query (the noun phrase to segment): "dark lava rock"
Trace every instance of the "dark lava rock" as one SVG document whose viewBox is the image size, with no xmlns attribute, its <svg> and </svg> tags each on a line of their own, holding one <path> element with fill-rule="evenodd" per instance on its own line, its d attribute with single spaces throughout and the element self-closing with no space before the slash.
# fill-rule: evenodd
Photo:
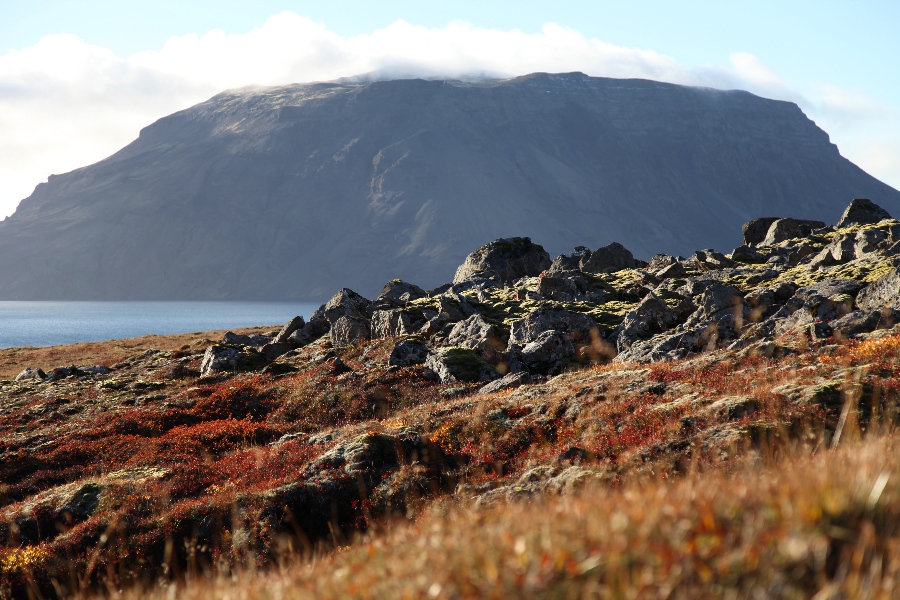
<svg viewBox="0 0 900 600">
<path fill-rule="evenodd" d="M 376 304 L 390 304 L 403 306 L 410 301 L 423 298 L 427 296 L 427 292 L 421 288 L 413 284 L 405 282 L 396 278 L 386 284 L 376 299 Z"/>
<path fill-rule="evenodd" d="M 753 246 L 758 245 L 764 240 L 771 224 L 780 219 L 777 217 L 765 217 L 751 220 L 743 225 L 742 229 L 745 246 Z"/>
<path fill-rule="evenodd" d="M 763 241 L 757 244 L 761 246 L 767 246 L 787 240 L 809 236 L 813 230 L 825 227 L 825 223 L 820 221 L 795 219 L 792 218 L 776 219 L 770 226 Z"/>
</svg>

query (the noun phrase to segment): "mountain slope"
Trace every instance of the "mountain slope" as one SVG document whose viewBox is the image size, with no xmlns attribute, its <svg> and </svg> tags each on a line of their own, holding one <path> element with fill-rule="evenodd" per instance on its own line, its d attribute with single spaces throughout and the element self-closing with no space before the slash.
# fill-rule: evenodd
<svg viewBox="0 0 900 600">
<path fill-rule="evenodd" d="M 498 237 L 530 236 L 554 255 L 586 241 L 597 247 L 617 240 L 644 259 L 654 250 L 685 254 L 708 244 L 726 251 L 740 243 L 736 226 L 758 215 L 793 216 L 833 222 L 852 197 L 869 197 L 892 213 L 900 212 L 900 194 L 844 159 L 825 134 L 793 104 L 763 99 L 745 92 L 692 88 L 649 81 L 593 78 L 578 74 L 535 74 L 505 81 L 473 83 L 413 80 L 298 85 L 230 91 L 146 127 L 137 140 L 108 159 L 42 183 L 0 227 L 0 299 L 319 299 L 344 285 L 373 296 L 384 282 L 397 276 L 426 287 L 448 280 L 468 250 Z"/>
</svg>

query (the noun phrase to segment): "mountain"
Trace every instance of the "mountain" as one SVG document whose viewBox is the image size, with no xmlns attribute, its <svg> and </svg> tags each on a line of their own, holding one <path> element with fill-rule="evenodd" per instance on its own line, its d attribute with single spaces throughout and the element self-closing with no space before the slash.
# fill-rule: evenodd
<svg viewBox="0 0 900 600">
<path fill-rule="evenodd" d="M 471 248 L 501 237 L 529 236 L 555 256 L 585 242 L 595 248 L 619 241 L 642 259 L 659 250 L 682 255 L 710 246 L 727 251 L 741 243 L 739 224 L 759 215 L 788 216 L 834 222 L 852 197 L 868 197 L 894 214 L 900 213 L 900 192 L 873 178 L 841 156 L 827 136 L 792 103 L 764 99 L 743 91 L 724 91 L 655 82 L 540 73 L 502 81 L 355 80 L 228 91 L 146 127 L 135 141 L 102 162 L 48 179 L 0 225 L 0 299 L 320 299 L 345 285 L 371 297 L 390 279 L 401 278 L 427 288 L 448 280 Z"/>
</svg>

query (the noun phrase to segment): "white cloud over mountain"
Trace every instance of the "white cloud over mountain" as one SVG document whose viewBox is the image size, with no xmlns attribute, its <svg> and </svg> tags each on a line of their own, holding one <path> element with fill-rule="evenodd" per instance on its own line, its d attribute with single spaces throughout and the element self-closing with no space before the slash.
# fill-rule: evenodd
<svg viewBox="0 0 900 600">
<path fill-rule="evenodd" d="M 34 46 L 0 55 L 0 218 L 13 212 L 16 204 L 52 173 L 61 173 L 96 162 L 133 140 L 140 129 L 161 117 L 187 107 L 226 89 L 254 84 L 267 85 L 327 80 L 374 71 L 403 75 L 449 76 L 476 75 L 507 77 L 538 71 L 560 72 L 581 71 L 594 76 L 647 78 L 683 84 L 746 89 L 764 96 L 795 101 L 833 137 L 847 157 L 886 182 L 900 187 L 900 117 L 896 109 L 875 101 L 862 92 L 824 85 L 799 92 L 748 52 L 734 53 L 728 65 L 689 70 L 672 58 L 650 50 L 619 47 L 554 24 L 547 24 L 537 33 L 483 29 L 459 21 L 435 30 L 400 21 L 366 35 L 345 38 L 302 16 L 288 12 L 272 16 L 263 26 L 241 35 L 215 31 L 170 38 L 161 49 L 122 57 L 69 34 L 47 36 Z"/>
</svg>

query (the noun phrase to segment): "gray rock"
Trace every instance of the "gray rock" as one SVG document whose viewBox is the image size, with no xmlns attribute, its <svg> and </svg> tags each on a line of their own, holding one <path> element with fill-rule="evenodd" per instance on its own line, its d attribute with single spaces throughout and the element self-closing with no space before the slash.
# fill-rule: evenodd
<svg viewBox="0 0 900 600">
<path fill-rule="evenodd" d="M 837 224 L 838 228 L 848 227 L 854 225 L 874 224 L 886 219 L 890 219 L 891 215 L 885 210 L 876 204 L 867 199 L 853 199 L 843 213 L 841 218 Z"/>
<path fill-rule="evenodd" d="M 295 349 L 295 345 L 288 342 L 272 342 L 261 347 L 260 351 L 270 362 L 281 356 Z"/>
<path fill-rule="evenodd" d="M 687 276 L 687 272 L 684 266 L 679 262 L 675 262 L 661 269 L 654 274 L 661 279 L 682 278 Z"/>
<path fill-rule="evenodd" d="M 520 352 L 521 360 L 530 371 L 543 374 L 559 372 L 563 366 L 574 357 L 576 351 L 571 339 L 564 331 L 549 330 L 543 332 L 533 341 L 524 346 Z"/>
<path fill-rule="evenodd" d="M 386 284 L 376 299 L 376 303 L 380 304 L 385 303 L 398 305 L 402 306 L 413 300 L 424 298 L 428 295 L 423 289 L 413 284 L 405 282 L 396 278 Z"/>
<path fill-rule="evenodd" d="M 507 285 L 520 278 L 537 276 L 551 265 L 549 254 L 540 246 L 531 242 L 529 237 L 515 237 L 496 240 L 485 245 L 472 252 L 457 270 L 453 280 L 454 284 L 462 283 L 472 279 L 483 280 L 494 280 L 500 284 Z"/>
<path fill-rule="evenodd" d="M 745 244 L 734 249 L 731 254 L 731 260 L 744 263 L 765 263 L 766 257 L 755 250 L 748 245 Z"/>
<path fill-rule="evenodd" d="M 523 346 L 537 339 L 542 333 L 551 329 L 565 333 L 576 343 L 585 344 L 590 343 L 593 330 L 598 330 L 598 326 L 589 316 L 560 308 L 548 307 L 541 307 L 531 312 L 522 319 L 512 323 L 510 333 L 510 342 L 518 345 Z"/>
<path fill-rule="evenodd" d="M 473 382 L 482 381 L 486 382 L 496 379 L 500 376 L 493 367 L 487 363 L 475 352 L 469 349 L 449 347 L 450 348 L 440 348 L 428 355 L 425 366 L 433 372 L 442 383 L 448 383 L 458 381 Z"/>
<path fill-rule="evenodd" d="M 543 298 L 558 301 L 572 301 L 577 299 L 585 293 L 586 289 L 586 280 L 582 277 L 558 277 L 547 275 L 540 278 L 538 286 L 538 294 Z M 568 274 L 573 272 L 557 272 L 561 274 Z"/>
<path fill-rule="evenodd" d="M 447 339 L 448 345 L 476 350 L 480 355 L 494 354 L 505 345 L 499 337 L 496 327 L 489 323 L 479 314 L 475 314 L 455 324 Z"/>
<path fill-rule="evenodd" d="M 745 246 L 753 246 L 758 245 L 764 241 L 771 225 L 780 218 L 777 217 L 765 217 L 751 220 L 743 225 L 742 229 Z"/>
<path fill-rule="evenodd" d="M 786 240 L 810 236 L 813 230 L 825 227 L 825 223 L 820 221 L 785 218 L 783 219 L 778 219 L 771 224 L 763 241 L 757 244 L 761 246 L 769 246 Z"/>
<path fill-rule="evenodd" d="M 864 310 L 879 310 L 883 308 L 900 308 L 900 273 L 896 268 L 892 268 L 890 271 L 860 291 L 856 299 L 856 304 L 859 309 Z"/>
<path fill-rule="evenodd" d="M 530 374 L 526 372 L 511 373 L 512 372 L 499 379 L 488 383 L 479 389 L 479 393 L 486 394 L 509 389 L 517 388 L 524 384 L 528 384 L 532 382 L 532 378 Z"/>
<path fill-rule="evenodd" d="M 407 312 L 401 309 L 391 309 L 389 310 L 377 310 L 372 313 L 371 324 L 371 334 L 373 339 L 382 339 L 412 334 L 417 330 L 412 327 L 410 316 Z"/>
<path fill-rule="evenodd" d="M 656 335 L 666 331 L 678 321 L 678 314 L 664 303 L 659 297 L 652 293 L 646 296 L 636 307 L 627 313 L 622 323 L 618 329 L 617 344 L 619 353 L 627 351 L 636 341 L 649 339 Z"/>
<path fill-rule="evenodd" d="M 331 343 L 334 347 L 339 348 L 351 345 L 356 345 L 368 341 L 371 337 L 370 322 L 366 319 L 357 317 L 345 316 L 341 316 L 332 325 L 330 332 Z"/>
<path fill-rule="evenodd" d="M 318 310 L 304 326 L 291 333 L 287 338 L 287 342 L 295 346 L 304 346 L 318 339 L 329 332 L 330 328 L 330 324 L 324 317 L 324 306 Z"/>
<path fill-rule="evenodd" d="M 882 329 L 889 329 L 900 321 L 900 311 L 884 308 L 880 309 L 859 310 L 851 312 L 835 320 L 830 323 L 834 333 L 843 337 L 851 337 L 861 333 L 866 333 Z"/>
<path fill-rule="evenodd" d="M 552 274 L 563 271 L 578 271 L 582 262 L 590 257 L 591 252 L 586 246 L 577 246 L 572 253 L 561 255 L 554 259 L 551 265 L 547 270 L 548 274 Z"/>
<path fill-rule="evenodd" d="M 15 377 L 15 381 L 19 382 L 24 381 L 44 381 L 47 377 L 45 372 L 39 368 L 37 369 L 26 368 Z"/>
<path fill-rule="evenodd" d="M 425 344 L 416 339 L 408 339 L 397 342 L 392 349 L 389 359 L 389 364 L 393 366 L 411 366 L 425 363 L 428 357 L 429 352 Z"/>
<path fill-rule="evenodd" d="M 236 334 L 230 331 L 229 331 L 224 334 L 222 342 L 225 344 L 232 345 L 248 346 L 261 347 L 273 341 L 272 338 L 260 334 L 246 335 Z"/>
<path fill-rule="evenodd" d="M 303 328 L 306 324 L 304 318 L 301 316 L 295 316 L 291 321 L 284 326 L 275 337 L 272 342 L 276 344 L 286 343 L 291 335 L 295 332 Z"/>
<path fill-rule="evenodd" d="M 595 251 L 588 257 L 582 259 L 580 266 L 582 271 L 590 273 L 595 273 L 614 272 L 619 270 L 636 268 L 639 264 L 634 258 L 631 252 L 617 242 L 613 242 L 606 246 L 602 247 Z"/>
<path fill-rule="evenodd" d="M 76 368 L 78 374 L 83 375 L 104 375 L 110 372 L 109 368 L 103 365 L 81 365 Z"/>
<path fill-rule="evenodd" d="M 732 260 L 720 253 L 710 249 L 697 251 L 687 263 L 697 266 L 702 271 L 706 271 L 733 268 L 738 265 Z"/>
<path fill-rule="evenodd" d="M 343 288 L 334 295 L 324 306 L 323 315 L 326 320 L 332 325 L 339 319 L 344 316 L 361 319 L 368 319 L 371 314 L 372 303 L 368 300 L 355 292 L 347 288 Z"/>
<path fill-rule="evenodd" d="M 854 255 L 858 257 L 875 252 L 884 247 L 883 245 L 888 239 L 888 234 L 878 229 L 866 229 L 858 231 L 855 237 L 854 251 Z"/>
<path fill-rule="evenodd" d="M 236 372 L 254 370 L 265 367 L 268 362 L 264 354 L 250 346 L 234 346 L 222 344 L 217 344 L 206 349 L 201 364 L 201 377 L 206 377 L 222 372 Z"/>
<path fill-rule="evenodd" d="M 810 262 L 810 268 L 818 268 L 830 266 L 838 264 L 843 264 L 852 260 L 856 257 L 855 251 L 856 241 L 854 236 L 846 235 L 839 235 L 828 245 L 819 252 Z"/>
</svg>

